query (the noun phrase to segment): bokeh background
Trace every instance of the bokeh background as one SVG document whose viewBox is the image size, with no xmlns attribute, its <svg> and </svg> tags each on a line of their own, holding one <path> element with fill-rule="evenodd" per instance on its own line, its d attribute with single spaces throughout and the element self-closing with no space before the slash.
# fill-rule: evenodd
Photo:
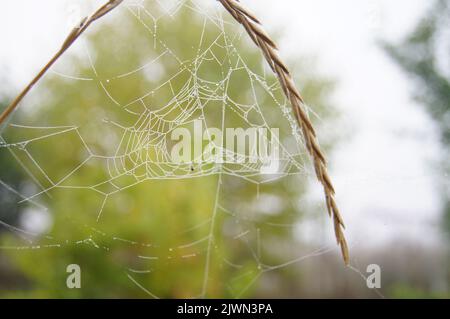
<svg viewBox="0 0 450 319">
<path fill-rule="evenodd" d="M 19 195 L 36 193 L 36 185 L 46 182 L 33 180 L 6 147 L 0 148 L 0 297 L 199 297 L 240 297 L 449 298 L 450 264 L 448 244 L 450 227 L 449 155 L 450 95 L 450 6 L 446 0 L 424 1 L 345 0 L 293 1 L 245 0 L 244 4 L 253 9 L 279 44 L 282 55 L 287 61 L 307 102 L 318 115 L 314 119 L 322 143 L 327 149 L 330 173 L 336 186 L 338 203 L 346 221 L 352 268 L 344 267 L 333 241 L 331 224 L 324 212 L 322 193 L 305 161 L 306 173 L 262 186 L 256 193 L 254 184 L 224 178 L 222 203 L 233 213 L 219 212 L 213 249 L 207 247 L 208 241 L 189 246 L 208 235 L 202 225 L 214 212 L 217 176 L 185 181 L 160 181 L 140 184 L 107 204 L 98 224 L 95 208 L 102 199 L 84 190 L 56 191 L 37 201 L 48 210 L 30 208 Z M 115 107 L 97 84 L 61 78 L 61 73 L 92 76 L 92 60 L 98 73 L 106 77 L 132 69 L 155 52 L 154 42 L 133 19 L 125 19 L 127 9 L 120 8 L 87 33 L 79 47 L 74 47 L 32 92 L 9 122 L 32 126 L 77 125 L 83 137 L 98 150 L 107 151 L 114 134 L 98 124 L 106 118 L 125 123 L 133 120 Z M 4 2 L 0 15 L 0 105 L 4 108 L 57 49 L 79 17 L 88 14 L 103 1 L 66 0 Z M 28 150 L 54 178 L 79 162 L 78 136 L 62 136 Z M 161 26 L 158 36 L 177 46 L 179 54 L 189 56 L 192 52 L 189 46 L 205 28 L 186 10 Z M 152 76 L 143 74 L 109 86 L 120 103 L 140 95 L 152 84 Z M 238 47 L 248 64 L 260 73 L 264 72 L 260 54 L 243 38 Z M 72 263 L 81 264 L 83 288 L 72 290 L 65 286 L 66 266 Z M 2 126 L 2 139 L 9 144 L 34 135 L 23 127 Z M 382 271 L 382 286 L 379 290 L 369 289 L 364 278 L 369 264 L 378 264 Z M 92 184 L 104 177 L 105 172 L 93 165 L 75 177 L 78 183 Z M 135 10 L 142 5 L 163 14 L 174 1 L 149 1 L 124 1 Z M 230 90 L 237 100 L 246 98 L 241 92 L 245 84 L 238 79 Z M 212 251 L 205 285 L 205 253 Z M 284 123 L 281 114 L 269 113 L 274 123 Z M 187 250 L 177 255 L 171 249 L 184 243 Z M 217 70 L 211 65 L 203 72 L 213 78 Z M 180 78 L 172 83 L 181 88 L 187 79 Z M 211 7 L 219 5 L 214 1 L 196 1 Z M 266 96 L 260 104 L 271 106 L 271 98 Z M 87 45 L 92 56 L 88 59 L 82 49 Z M 262 264 L 274 270 L 261 273 Z M 163 104 L 157 96 L 149 104 Z M 159 256 L 157 261 L 138 257 Z M 180 65 L 167 62 L 174 71 Z M 213 37 L 214 30 L 207 28 L 207 34 Z M 199 258 L 182 258 L 197 253 Z M 239 125 L 236 119 L 229 125 Z M 61 247 L 51 247 L 57 241 Z"/>
</svg>

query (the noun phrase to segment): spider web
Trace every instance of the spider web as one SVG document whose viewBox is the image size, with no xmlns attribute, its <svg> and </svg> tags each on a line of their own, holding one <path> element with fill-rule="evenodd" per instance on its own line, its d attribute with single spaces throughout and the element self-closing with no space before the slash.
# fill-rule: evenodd
<svg viewBox="0 0 450 319">
<path fill-rule="evenodd" d="M 0 227 L 14 234 L 23 244 L 4 245 L 0 248 L 20 255 L 28 250 L 39 251 L 51 249 L 62 250 L 81 245 L 112 256 L 119 250 L 127 251 L 132 262 L 118 262 L 132 286 L 157 299 L 162 282 L 146 279 L 150 276 L 170 276 L 170 267 L 191 267 L 197 271 L 199 280 L 188 293 L 178 293 L 184 297 L 205 297 L 213 294 L 216 286 L 226 287 L 226 296 L 243 297 L 264 275 L 293 267 L 304 260 L 335 250 L 335 246 L 304 247 L 302 253 L 296 238 L 300 221 L 316 219 L 303 212 L 299 217 L 298 197 L 305 188 L 305 181 L 313 176 L 301 135 L 277 80 L 263 63 L 259 52 L 251 46 L 244 32 L 232 21 L 224 17 L 221 8 L 211 1 L 178 1 L 128 1 L 111 17 L 110 34 L 105 35 L 103 30 L 88 35 L 91 42 L 82 39 L 72 50 L 72 56 L 62 59 L 47 76 L 48 92 L 33 93 L 24 101 L 23 109 L 1 133 L 0 156 L 10 158 L 26 178 L 26 183 L 16 185 L 6 176 L 0 176 L 0 186 L 24 212 L 47 212 L 45 216 L 65 215 L 64 222 L 81 229 L 86 236 L 78 238 L 58 233 L 58 222 L 42 232 L 23 223 L 15 224 L 0 220 Z M 270 141 L 279 151 L 278 156 L 267 161 L 253 160 L 252 156 L 216 144 L 215 152 L 236 160 L 217 162 L 199 157 L 180 163 L 171 158 L 171 135 L 176 129 L 185 128 L 191 131 L 200 122 L 204 130 L 214 127 L 225 131 L 227 127 L 279 129 L 279 137 Z M 210 204 L 187 209 L 201 212 L 176 229 L 183 235 L 175 237 L 183 242 L 164 241 L 155 235 L 142 239 L 142 232 L 128 232 L 124 238 L 120 227 L 129 217 L 123 211 L 131 210 L 132 205 L 123 204 L 122 198 L 135 198 L 160 187 L 173 194 L 173 187 L 189 199 L 189 190 L 205 190 L 197 201 L 207 198 Z M 57 98 L 59 90 L 51 87 L 55 81 L 60 85 L 85 87 L 78 94 L 87 96 L 78 107 Z M 75 198 L 83 199 L 86 194 L 96 198 L 80 208 L 67 207 L 66 202 L 73 203 Z M 132 51 L 137 51 L 139 64 L 131 66 L 127 58 Z M 94 41 L 106 42 L 108 50 L 96 50 L 91 46 Z M 123 35 L 132 27 L 138 30 L 136 38 L 128 39 Z M 71 67 L 74 58 L 85 66 L 81 72 Z M 142 212 L 139 224 L 158 214 Z M 53 117 L 46 104 L 62 109 Z M 159 201 L 178 201 L 176 193 Z M 172 211 L 172 221 L 182 218 L 179 211 Z M 103 229 L 103 223 L 114 223 L 114 228 Z M 175 27 L 176 23 L 188 23 L 183 34 L 183 27 Z M 34 91 L 46 91 L 45 82 Z M 61 118 L 61 114 L 71 112 L 75 115 Z M 115 65 L 102 65 L 103 61 L 113 61 Z M 78 210 L 77 214 L 61 212 L 67 210 Z M 227 278 L 216 273 L 232 273 Z M 79 213 L 90 217 L 80 220 Z M 287 189 L 292 190 L 288 195 L 282 193 Z M 184 207 L 182 202 L 177 209 L 182 211 Z M 159 211 L 156 203 L 152 211 Z"/>
</svg>

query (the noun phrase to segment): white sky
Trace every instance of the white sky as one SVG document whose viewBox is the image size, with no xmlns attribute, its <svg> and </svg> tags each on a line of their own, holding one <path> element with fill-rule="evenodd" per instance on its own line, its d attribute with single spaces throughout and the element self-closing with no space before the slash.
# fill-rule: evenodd
<svg viewBox="0 0 450 319">
<path fill-rule="evenodd" d="M 423 238 L 424 231 L 429 234 L 426 238 L 432 241 L 438 239 L 433 235 L 439 216 L 439 197 L 433 176 L 433 163 L 437 158 L 438 149 L 432 123 L 423 111 L 411 98 L 412 86 L 405 75 L 378 47 L 376 41 L 380 39 L 399 40 L 412 29 L 431 3 L 421 0 L 313 0 L 287 0 L 274 2 L 269 0 L 246 1 L 248 5 L 253 5 L 269 30 L 282 29 L 284 37 L 281 43 L 281 50 L 284 55 L 294 56 L 299 51 L 318 55 L 320 71 L 339 79 L 336 100 L 343 116 L 343 129 L 350 132 L 347 138 L 343 139 L 329 164 L 336 185 L 340 207 L 347 221 L 349 234 L 355 244 L 360 241 L 376 243 L 405 236 Z M 318 187 L 318 196 L 322 195 Z"/>
<path fill-rule="evenodd" d="M 432 123 L 410 97 L 412 87 L 407 78 L 376 45 L 375 41 L 379 38 L 398 39 L 412 28 L 431 2 L 423 0 L 279 0 L 246 0 L 242 2 L 254 10 L 271 33 L 282 31 L 280 45 L 283 56 L 295 57 L 298 52 L 317 56 L 320 71 L 339 80 L 334 107 L 339 107 L 343 116 L 343 126 L 335 129 L 348 132 L 330 161 L 330 168 L 338 193 L 338 202 L 347 222 L 350 239 L 355 244 L 369 236 L 372 242 L 378 243 L 389 239 L 406 236 L 423 237 L 424 227 L 434 229 L 439 217 L 439 198 L 433 177 L 432 161 L 437 159 L 438 149 Z M 81 0 L 23 0 L 3 1 L 0 16 L 0 76 L 4 72 L 17 88 L 25 84 L 59 47 L 73 24 L 73 17 L 77 16 L 75 4 L 88 4 L 88 8 L 97 6 L 103 1 Z M 430 235 L 431 241 L 437 237 Z M 322 195 L 317 187 L 318 196 Z"/>
</svg>

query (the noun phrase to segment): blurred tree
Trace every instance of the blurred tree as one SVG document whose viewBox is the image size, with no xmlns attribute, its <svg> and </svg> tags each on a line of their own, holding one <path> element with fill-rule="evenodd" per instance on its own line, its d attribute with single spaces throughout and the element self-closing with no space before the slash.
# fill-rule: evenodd
<svg viewBox="0 0 450 319">
<path fill-rule="evenodd" d="M 241 109 L 256 102 L 261 106 L 270 127 L 280 127 L 282 141 L 294 153 L 298 146 L 292 138 L 292 130 L 275 101 L 284 101 L 282 90 L 264 89 L 265 84 L 271 89 L 278 79 L 268 76 L 260 83 L 257 75 L 269 73 L 259 52 L 247 37 L 240 35 L 234 23 L 221 22 L 214 17 L 205 18 L 195 6 L 185 6 L 169 16 L 159 3 L 146 4 L 146 10 L 133 10 L 98 27 L 82 47 L 90 55 L 70 55 L 60 61 L 56 67 L 75 75 L 76 79 L 49 74 L 24 102 L 14 120 L 22 126 L 9 127 L 2 133 L 8 144 L 17 143 L 17 147 L 8 148 L 21 160 L 38 182 L 35 188 L 47 191 L 32 200 L 45 204 L 51 217 L 49 229 L 32 238 L 35 249 L 8 250 L 8 256 L 33 285 L 30 290 L 5 292 L 3 296 L 50 297 L 149 297 L 144 289 L 137 289 L 137 284 L 160 297 L 193 297 L 205 294 L 209 297 L 230 297 L 251 295 L 261 271 L 259 260 L 268 265 L 277 265 L 303 254 L 293 226 L 305 215 L 298 202 L 306 187 L 305 175 L 292 175 L 257 186 L 245 179 L 223 174 L 220 184 L 216 174 L 187 179 L 165 178 L 143 180 L 155 166 L 148 166 L 141 158 L 158 158 L 157 150 L 147 146 L 122 158 L 121 143 L 126 148 L 141 140 L 151 122 L 145 122 L 148 111 L 160 110 L 164 117 L 175 120 L 187 110 L 192 100 L 201 106 L 188 119 L 203 118 L 212 127 L 221 127 L 224 107 L 222 96 L 227 95 L 225 127 L 248 127 L 249 123 L 261 124 L 261 115 L 253 108 L 243 116 L 238 115 Z M 332 112 L 325 107 L 333 82 L 315 77 L 310 61 L 297 67 L 305 97 L 314 107 L 323 122 Z M 66 265 L 79 264 L 82 270 L 82 289 L 65 289 Z M 279 285 L 287 289 L 300 283 L 291 270 L 285 269 L 276 277 Z M 3 246 L 19 247 L 24 244 L 19 236 L 3 235 Z M 90 152 L 103 155 L 83 164 Z M 175 107 L 171 115 L 163 109 L 167 104 Z M 192 165 L 192 176 L 203 168 Z M 237 169 L 231 164 L 226 164 L 224 170 Z M 234 71 L 229 81 L 224 81 L 229 71 Z M 221 30 L 223 26 L 230 33 L 225 37 Z M 300 153 L 297 159 L 307 164 Z M 163 121 L 155 123 L 165 129 Z M 109 193 L 107 201 L 102 193 Z M 33 139 L 32 143 L 20 142 Z"/>
<path fill-rule="evenodd" d="M 18 197 L 17 191 L 19 193 L 25 178 L 25 177 L 18 163 L 10 158 L 11 154 L 9 153 L 8 148 L 4 147 L 4 142 L 0 136 L 0 166 L 4 172 L 0 181 L 0 202 L 2 203 L 0 206 L 0 220 L 10 225 L 16 226 L 18 223 L 20 207 L 17 205 Z M 0 109 L 6 106 L 4 103 L 0 103 Z M 6 229 L 0 228 L 0 233 Z"/>
<path fill-rule="evenodd" d="M 401 43 L 397 45 L 389 44 L 384 45 L 387 51 L 403 69 L 412 75 L 417 84 L 415 88 L 415 95 L 438 125 L 443 148 L 444 192 L 445 208 L 444 221 L 446 233 L 450 235 L 450 187 L 449 180 L 450 164 L 448 160 L 450 156 L 450 67 L 449 63 L 450 49 L 450 35 L 449 31 L 450 19 L 450 3 L 446 0 L 436 0 L 422 20 L 407 38 Z"/>
<path fill-rule="evenodd" d="M 18 227 L 21 215 L 21 207 L 17 203 L 22 199 L 18 195 L 26 184 L 27 179 L 19 163 L 12 158 L 10 153 L 3 143 L 2 137 L 0 135 L 0 165 L 2 172 L 0 180 L 0 237 L 11 229 L 8 227 Z M 13 269 L 4 256 L 4 252 L 0 251 L 0 291 L 13 287 L 25 287 L 25 280 Z M 0 105 L 0 109 L 6 108 L 6 97 L 0 96 L 1 100 Z"/>
</svg>

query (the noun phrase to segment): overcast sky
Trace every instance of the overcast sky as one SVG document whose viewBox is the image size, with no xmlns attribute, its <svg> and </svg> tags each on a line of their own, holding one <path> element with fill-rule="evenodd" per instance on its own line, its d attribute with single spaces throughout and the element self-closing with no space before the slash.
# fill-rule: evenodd
<svg viewBox="0 0 450 319">
<path fill-rule="evenodd" d="M 439 215 L 439 198 L 433 177 L 433 161 L 437 160 L 438 149 L 432 123 L 423 111 L 411 98 L 412 85 L 401 71 L 377 46 L 376 39 L 398 40 L 413 28 L 431 2 L 423 0 L 279 0 L 244 0 L 245 5 L 254 9 L 269 31 L 281 33 L 280 45 L 283 56 L 295 58 L 299 53 L 317 55 L 319 71 L 339 80 L 334 107 L 339 107 L 342 113 L 343 127 L 351 133 L 343 140 L 330 161 L 330 167 L 338 193 L 338 201 L 347 221 L 349 235 L 355 244 L 369 235 L 376 242 L 403 236 L 423 236 L 423 227 L 435 228 Z M 78 10 L 77 4 L 84 4 L 82 11 L 99 5 L 103 1 L 79 0 L 16 0 L 3 2 L 0 14 L 0 69 L 17 89 L 25 84 L 59 47 L 73 24 Z"/>
<path fill-rule="evenodd" d="M 344 127 L 353 129 L 349 139 L 342 140 L 330 164 L 338 192 L 338 200 L 349 224 L 349 233 L 355 235 L 354 241 L 378 238 L 382 240 L 405 236 L 423 237 L 424 227 L 435 229 L 439 217 L 439 197 L 433 176 L 433 162 L 437 159 L 438 151 L 433 124 L 422 109 L 411 99 L 412 85 L 407 77 L 384 53 L 377 44 L 378 39 L 398 41 L 412 30 L 432 2 L 420 0 L 340 0 L 290 0 L 278 1 L 276 6 L 269 0 L 245 1 L 253 5 L 269 29 L 284 28 L 281 51 L 290 56 L 295 56 L 295 51 L 308 52 L 318 56 L 320 70 L 339 79 L 336 101 L 343 114 Z"/>
</svg>

